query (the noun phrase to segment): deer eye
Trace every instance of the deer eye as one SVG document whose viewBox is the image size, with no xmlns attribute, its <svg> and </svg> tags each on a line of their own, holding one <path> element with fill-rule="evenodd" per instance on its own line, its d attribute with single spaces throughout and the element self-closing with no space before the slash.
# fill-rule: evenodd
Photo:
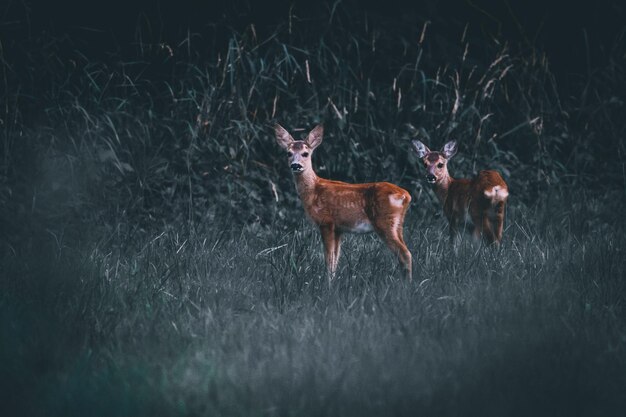
<svg viewBox="0 0 626 417">
<path fill-rule="evenodd" d="M 305 152 L 301 155 L 306 158 L 307 157 L 309 156 L 309 153 L 307 152 Z"/>
<path fill-rule="evenodd" d="M 443 168 L 444 164 L 442 163 L 438 163 L 437 166 L 439 168 Z"/>
<path fill-rule="evenodd" d="M 287 155 L 289 157 L 293 156 L 293 153 L 292 152 L 288 152 Z"/>
</svg>

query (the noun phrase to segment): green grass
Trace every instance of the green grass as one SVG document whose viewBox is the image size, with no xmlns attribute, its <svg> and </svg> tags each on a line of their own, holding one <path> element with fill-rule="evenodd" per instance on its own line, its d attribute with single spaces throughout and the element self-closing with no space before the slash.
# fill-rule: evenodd
<svg viewBox="0 0 626 417">
<path fill-rule="evenodd" d="M 442 220 L 410 218 L 406 239 L 415 259 L 415 282 L 404 282 L 393 258 L 373 235 L 348 238 L 336 282 L 327 289 L 318 233 L 305 222 L 291 232 L 232 228 L 224 224 L 209 226 L 201 233 L 183 236 L 174 228 L 124 239 L 118 233 L 100 241 L 86 240 L 80 248 L 60 247 L 48 258 L 6 256 L 0 301 L 5 407 L 34 415 L 316 415 L 358 416 L 369 415 L 618 415 L 625 403 L 626 355 L 624 224 L 576 236 L 561 225 L 542 226 L 530 208 L 510 210 L 503 247 L 495 249 L 473 244 L 467 239 L 454 248 L 449 245 Z M 567 221 L 579 213 L 568 213 L 562 218 Z"/>
</svg>

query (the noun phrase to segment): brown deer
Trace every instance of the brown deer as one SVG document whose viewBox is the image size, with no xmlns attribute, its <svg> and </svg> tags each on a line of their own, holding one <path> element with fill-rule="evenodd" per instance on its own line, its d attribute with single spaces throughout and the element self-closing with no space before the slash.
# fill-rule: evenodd
<svg viewBox="0 0 626 417">
<path fill-rule="evenodd" d="M 455 141 L 447 142 L 441 151 L 433 152 L 420 141 L 414 140 L 413 145 L 418 155 L 422 160 L 426 170 L 426 178 L 429 183 L 434 185 L 435 193 L 442 205 L 444 213 L 449 222 L 450 236 L 452 241 L 457 234 L 459 225 L 465 222 L 468 212 L 474 226 L 473 235 L 476 240 L 480 239 L 481 234 L 487 243 L 496 243 L 498 246 L 502 238 L 504 219 L 504 210 L 509 193 L 507 185 L 501 176 L 497 171 L 489 170 L 480 171 L 473 179 L 456 179 L 451 177 L 448 171 L 447 162 L 457 153 L 457 145 Z"/>
<path fill-rule="evenodd" d="M 309 219 L 319 227 L 325 250 L 325 259 L 330 283 L 335 274 L 340 253 L 341 241 L 343 233 L 357 233 L 376 232 L 398 258 L 406 273 L 408 280 L 412 280 L 412 257 L 403 239 L 403 222 L 412 197 L 407 191 L 391 183 L 383 182 L 352 184 L 324 179 L 317 176 L 312 166 L 311 159 L 314 150 L 321 144 L 323 137 L 323 126 L 319 125 L 310 132 L 305 140 L 295 140 L 281 125 L 275 125 L 275 131 L 277 143 L 287 152 L 288 163 L 293 173 L 297 191 L 304 207 L 305 212 Z"/>
</svg>

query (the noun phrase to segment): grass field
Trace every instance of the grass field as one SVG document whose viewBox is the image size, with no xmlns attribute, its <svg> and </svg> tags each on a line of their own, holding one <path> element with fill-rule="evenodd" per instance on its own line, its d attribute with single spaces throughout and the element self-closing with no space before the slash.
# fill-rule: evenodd
<svg viewBox="0 0 626 417">
<path fill-rule="evenodd" d="M 91 59 L 78 41 L 50 34 L 20 39 L 17 28 L 2 46 L 0 217 L 0 414 L 44 416 L 397 416 L 420 415 L 447 416 L 619 416 L 626 407 L 626 224 L 623 215 L 625 198 L 624 37 L 608 50 L 606 65 L 595 67 L 565 91 L 541 51 L 517 48 L 463 26 L 452 28 L 441 21 L 391 22 L 347 10 L 340 3 L 321 18 L 297 18 L 275 28 L 215 26 L 220 35 L 207 53 L 200 34 L 167 43 L 140 26 L 133 52 Z M 388 180 L 407 188 L 413 197 L 404 235 L 414 260 L 414 282 L 405 282 L 394 258 L 374 235 L 347 237 L 335 282 L 327 286 L 319 234 L 304 218 L 284 156 L 274 142 L 271 126 L 277 121 L 298 135 L 323 120 L 328 135 L 313 160 L 320 177 L 357 182 Z M 462 148 L 449 169 L 459 178 L 486 167 L 501 171 L 511 188 L 503 245 L 497 249 L 473 243 L 468 237 L 451 247 L 441 212 L 409 148 L 413 137 L 438 145 L 453 137 Z"/>
<path fill-rule="evenodd" d="M 170 228 L 159 233 L 124 237 L 114 231 L 98 240 L 87 239 L 80 247 L 69 247 L 49 237 L 50 250 L 5 257 L 1 299 L 3 406 L 32 415 L 347 415 L 619 415 L 626 402 L 626 324 L 624 310 L 626 260 L 623 222 L 581 233 L 575 230 L 578 213 L 554 206 L 539 209 L 511 208 L 504 245 L 498 250 L 465 242 L 450 248 L 442 219 L 409 219 L 407 242 L 415 257 L 415 282 L 404 282 L 394 260 L 373 236 L 353 237 L 346 242 L 338 278 L 330 290 L 326 286 L 319 234 L 306 223 L 289 232 L 262 231 L 215 225 L 191 236 Z"/>
</svg>

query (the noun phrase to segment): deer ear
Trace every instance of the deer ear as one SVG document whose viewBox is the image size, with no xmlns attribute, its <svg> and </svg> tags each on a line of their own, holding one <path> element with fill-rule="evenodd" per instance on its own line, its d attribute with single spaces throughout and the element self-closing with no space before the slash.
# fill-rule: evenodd
<svg viewBox="0 0 626 417">
<path fill-rule="evenodd" d="M 430 149 L 426 146 L 420 141 L 416 140 L 412 140 L 412 144 L 419 158 L 424 158 L 429 152 L 430 154 Z"/>
<path fill-rule="evenodd" d="M 276 141 L 283 149 L 288 150 L 289 146 L 294 140 L 292 136 L 280 125 L 276 123 L 275 128 Z"/>
<path fill-rule="evenodd" d="M 451 158 L 456 154 L 458 149 L 456 141 L 452 140 L 445 144 L 441 152 L 447 160 Z"/>
<path fill-rule="evenodd" d="M 307 145 L 312 149 L 314 149 L 319 146 L 322 142 L 323 138 L 323 133 L 324 129 L 322 124 L 320 124 L 314 128 L 309 134 L 306 140 Z"/>
</svg>

